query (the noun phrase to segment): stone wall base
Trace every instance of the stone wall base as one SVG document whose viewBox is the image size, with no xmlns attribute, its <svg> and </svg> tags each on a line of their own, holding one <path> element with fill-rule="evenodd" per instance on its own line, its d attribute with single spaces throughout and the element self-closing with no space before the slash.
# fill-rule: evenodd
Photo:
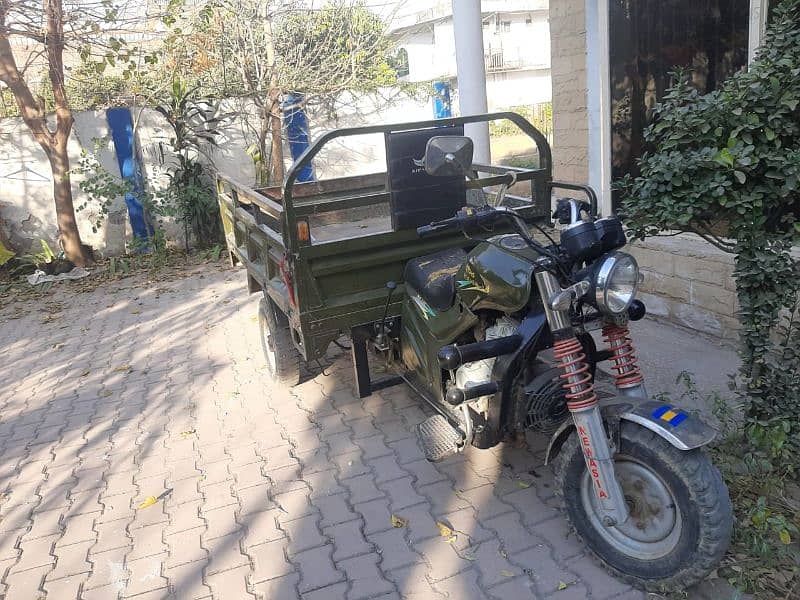
<svg viewBox="0 0 800 600">
<path fill-rule="evenodd" d="M 643 242 L 632 243 L 625 249 L 635 256 L 644 275 L 639 297 L 646 305 L 649 313 L 684 326 L 716 336 L 731 339 L 736 337 L 738 326 L 736 315 L 738 304 L 733 276 L 734 262 L 732 255 L 722 252 L 698 237 L 690 234 L 681 234 L 676 236 L 649 238 Z"/>
</svg>

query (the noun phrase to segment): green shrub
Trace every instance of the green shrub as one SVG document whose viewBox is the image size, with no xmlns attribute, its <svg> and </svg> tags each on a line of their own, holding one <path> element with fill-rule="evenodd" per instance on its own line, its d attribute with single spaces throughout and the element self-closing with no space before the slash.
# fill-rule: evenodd
<svg viewBox="0 0 800 600">
<path fill-rule="evenodd" d="M 775 19 L 765 37 L 765 43 L 748 69 L 731 77 L 716 91 L 702 96 L 690 85 L 685 73 L 676 73 L 676 83 L 668 92 L 645 136 L 653 150 L 641 159 L 641 176 L 619 183 L 625 194 L 622 212 L 635 237 L 642 238 L 667 230 L 693 232 L 735 257 L 735 276 L 740 309 L 743 395 L 747 398 L 751 423 L 772 423 L 774 418 L 787 419 L 790 425 L 790 442 L 797 445 L 800 423 L 796 416 L 800 411 L 800 341 L 797 302 L 800 285 L 800 268 L 791 255 L 792 244 L 800 237 L 800 50 L 800 0 L 783 0 L 776 8 Z"/>
</svg>

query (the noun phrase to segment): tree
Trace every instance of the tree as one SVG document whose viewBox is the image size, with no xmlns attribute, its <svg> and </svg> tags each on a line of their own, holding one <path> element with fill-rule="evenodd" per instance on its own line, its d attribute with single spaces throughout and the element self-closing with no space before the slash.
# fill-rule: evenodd
<svg viewBox="0 0 800 600">
<path fill-rule="evenodd" d="M 305 104 L 331 101 L 347 90 L 367 92 L 396 83 L 396 75 L 388 61 L 393 47 L 385 32 L 385 24 L 360 1 L 334 0 L 317 9 L 311 3 L 294 0 L 209 0 L 199 12 L 190 35 L 177 35 L 168 47 L 164 64 L 171 70 L 191 65 L 182 75 L 185 79 L 201 81 L 204 88 L 219 96 L 241 98 L 255 105 L 258 115 L 258 125 L 252 133 L 255 140 L 252 153 L 258 168 L 258 183 L 281 182 L 283 178 L 281 103 L 286 94 L 293 93 L 302 97 Z"/>
<path fill-rule="evenodd" d="M 92 66 L 99 75 L 110 65 L 115 66 L 118 60 L 130 62 L 134 56 L 144 56 L 151 62 L 149 55 L 132 52 L 124 38 L 146 19 L 155 19 L 155 15 L 144 15 L 136 1 L 124 0 L 0 0 L 0 80 L 10 93 L 24 122 L 47 156 L 53 179 L 53 192 L 60 242 L 68 259 L 79 267 L 92 262 L 91 249 L 82 243 L 76 221 L 69 175 L 70 163 L 67 148 L 73 124 L 73 115 L 65 69 L 65 55 L 77 65 L 81 61 Z M 14 52 L 15 41 L 23 41 L 34 50 L 21 51 Z M 35 80 L 42 67 L 46 72 L 45 83 L 40 83 Z M 52 124 L 48 117 L 50 111 L 54 113 Z M 121 67 L 129 72 L 130 64 Z M 168 3 L 170 8 L 175 0 Z"/>
<path fill-rule="evenodd" d="M 47 156 L 53 177 L 53 192 L 60 238 L 67 258 L 76 265 L 83 266 L 92 261 L 90 253 L 81 241 L 75 217 L 71 186 L 69 179 L 69 161 L 67 146 L 73 123 L 73 116 L 66 97 L 64 71 L 65 27 L 66 17 L 62 0 L 43 0 L 39 8 L 32 2 L 0 0 L 0 80 L 8 87 L 16 102 L 23 120 Z M 48 78 L 52 89 L 55 108 L 55 127 L 51 128 L 47 121 L 46 108 L 42 99 L 33 97 L 30 83 L 26 81 L 24 70 L 19 67 L 11 45 L 11 36 L 21 36 L 44 46 Z"/>
<path fill-rule="evenodd" d="M 749 399 L 749 416 L 759 424 L 796 415 L 800 408 L 800 320 L 798 297 L 800 290 L 800 265 L 791 255 L 792 244 L 800 240 L 800 0 L 783 0 L 778 6 L 762 47 L 746 72 L 736 73 L 711 94 L 700 95 L 680 73 L 675 86 L 668 92 L 645 136 L 654 149 L 641 159 L 641 176 L 622 183 L 627 192 L 623 207 L 629 226 L 638 239 L 667 230 L 694 232 L 721 250 L 735 255 L 735 275 L 740 306 L 742 373 Z M 795 441 L 800 430 L 796 417 L 791 420 Z"/>
</svg>

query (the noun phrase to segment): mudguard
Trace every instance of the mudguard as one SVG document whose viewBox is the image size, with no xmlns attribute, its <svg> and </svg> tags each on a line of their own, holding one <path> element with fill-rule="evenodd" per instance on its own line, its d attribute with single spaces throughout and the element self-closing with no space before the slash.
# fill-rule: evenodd
<svg viewBox="0 0 800 600">
<path fill-rule="evenodd" d="M 659 401 L 650 400 L 634 405 L 629 403 L 630 398 L 624 398 L 625 402 L 601 405 L 601 413 L 613 441 L 618 431 L 620 421 L 629 421 L 649 429 L 663 438 L 680 450 L 689 451 L 708 444 L 715 438 L 716 431 L 700 419 L 680 409 Z M 574 427 L 572 420 L 568 418 L 552 436 L 546 452 L 545 465 L 558 453 Z"/>
</svg>

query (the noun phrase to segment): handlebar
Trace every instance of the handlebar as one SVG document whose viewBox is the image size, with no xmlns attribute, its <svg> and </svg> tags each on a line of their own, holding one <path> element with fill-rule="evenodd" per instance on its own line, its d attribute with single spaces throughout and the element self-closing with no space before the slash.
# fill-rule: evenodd
<svg viewBox="0 0 800 600">
<path fill-rule="evenodd" d="M 492 207 L 487 206 L 480 208 L 466 207 L 460 210 L 451 218 L 433 222 L 428 225 L 417 228 L 417 234 L 421 239 L 445 231 L 459 228 L 465 230 L 480 224 L 490 224 L 505 218 L 512 222 L 516 229 L 521 229 L 520 233 L 525 236 L 530 237 L 526 228 L 520 225 L 521 217 L 511 209 L 504 207 Z"/>
<path fill-rule="evenodd" d="M 439 221 L 432 222 L 431 224 L 423 226 L 417 228 L 417 233 L 420 238 L 428 237 L 437 233 L 446 231 L 452 229 L 460 228 L 466 225 L 469 219 L 466 215 L 464 210 L 462 209 L 453 217 Z"/>
</svg>

